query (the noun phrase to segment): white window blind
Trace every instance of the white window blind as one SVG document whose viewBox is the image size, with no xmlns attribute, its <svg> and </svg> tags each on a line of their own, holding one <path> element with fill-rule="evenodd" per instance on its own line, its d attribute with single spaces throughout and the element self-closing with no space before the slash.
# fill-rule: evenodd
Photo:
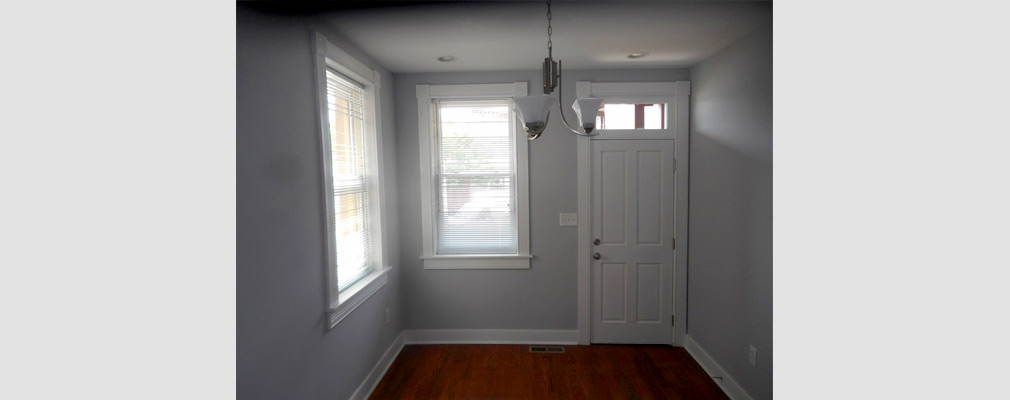
<svg viewBox="0 0 1010 400">
<path fill-rule="evenodd" d="M 369 226 L 369 207 L 364 129 L 364 91 L 363 86 L 329 69 L 326 71 L 328 112 L 330 131 L 331 161 L 335 230 L 336 265 L 338 290 L 342 291 L 369 273 L 371 269 L 371 248 Z"/>
<path fill-rule="evenodd" d="M 435 101 L 435 177 L 436 208 L 435 212 L 436 254 L 442 255 L 463 254 L 518 254 L 518 233 L 516 206 L 516 156 L 511 99 L 490 101 Z"/>
</svg>

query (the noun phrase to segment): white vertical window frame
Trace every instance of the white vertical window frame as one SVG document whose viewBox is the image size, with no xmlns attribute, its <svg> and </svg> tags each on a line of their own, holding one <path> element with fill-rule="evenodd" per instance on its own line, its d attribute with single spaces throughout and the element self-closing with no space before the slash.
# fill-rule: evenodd
<svg viewBox="0 0 1010 400">
<path fill-rule="evenodd" d="M 390 268 L 385 266 L 390 258 L 386 256 L 385 201 L 382 179 L 383 175 L 381 131 L 379 109 L 380 72 L 374 70 L 329 42 L 320 32 L 312 32 L 320 136 L 320 146 L 324 225 L 323 233 L 324 243 L 324 259 L 326 272 L 329 304 L 327 308 L 329 327 L 332 328 L 388 281 L 388 272 Z M 367 171 L 365 177 L 368 194 L 368 219 L 371 247 L 371 266 L 364 276 L 341 291 L 338 284 L 333 182 L 330 143 L 329 109 L 327 103 L 327 70 L 332 70 L 362 86 L 363 94 L 363 133 Z"/>
<path fill-rule="evenodd" d="M 434 100 L 470 100 L 509 99 L 527 94 L 527 81 L 501 84 L 443 85 L 417 85 L 418 117 L 422 214 L 422 251 L 421 258 L 425 269 L 529 269 L 531 257 L 529 245 L 528 142 L 515 115 L 511 123 L 516 151 L 516 208 L 518 232 L 517 253 L 508 255 L 493 254 L 440 255 L 435 252 L 436 229 L 435 222 L 436 203 L 435 166 L 436 148 L 434 132 L 436 122 Z"/>
</svg>

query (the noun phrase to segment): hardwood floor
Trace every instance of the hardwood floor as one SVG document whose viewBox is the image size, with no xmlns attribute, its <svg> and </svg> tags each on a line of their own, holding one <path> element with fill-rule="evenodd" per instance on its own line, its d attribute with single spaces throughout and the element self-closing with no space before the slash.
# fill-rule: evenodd
<svg viewBox="0 0 1010 400">
<path fill-rule="evenodd" d="M 530 353 L 528 345 L 406 345 L 371 395 L 370 399 L 728 399 L 722 391 L 683 348 L 666 346 L 614 345 L 564 346 L 564 354 Z"/>
</svg>

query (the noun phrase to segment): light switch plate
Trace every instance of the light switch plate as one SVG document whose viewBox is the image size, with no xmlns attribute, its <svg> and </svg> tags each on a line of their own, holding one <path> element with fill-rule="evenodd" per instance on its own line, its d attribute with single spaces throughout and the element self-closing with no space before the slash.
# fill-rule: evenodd
<svg viewBox="0 0 1010 400">
<path fill-rule="evenodd" d="M 578 220 L 577 213 L 559 213 L 559 226 L 578 226 Z"/>
</svg>

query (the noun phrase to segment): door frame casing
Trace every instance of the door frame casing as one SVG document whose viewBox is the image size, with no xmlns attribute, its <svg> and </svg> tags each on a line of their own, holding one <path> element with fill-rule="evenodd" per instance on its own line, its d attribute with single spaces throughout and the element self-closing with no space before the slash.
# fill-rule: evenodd
<svg viewBox="0 0 1010 400">
<path fill-rule="evenodd" d="M 689 81 L 663 82 L 629 82 L 613 83 L 578 81 L 576 85 L 577 97 L 650 98 L 662 97 L 668 99 L 668 120 L 673 125 L 675 146 L 675 234 L 673 306 L 674 322 L 672 342 L 674 346 L 683 346 L 686 335 L 687 307 L 688 182 L 689 148 L 689 100 L 691 85 Z M 581 217 L 578 226 L 577 262 L 578 274 L 578 341 L 580 345 L 590 345 L 591 315 L 591 271 L 590 246 L 592 223 L 591 182 L 591 140 L 631 139 L 623 135 L 612 135 L 608 137 L 602 134 L 593 138 L 581 136 L 577 137 L 577 161 L 578 213 Z M 655 139 L 652 135 L 641 139 Z"/>
</svg>

